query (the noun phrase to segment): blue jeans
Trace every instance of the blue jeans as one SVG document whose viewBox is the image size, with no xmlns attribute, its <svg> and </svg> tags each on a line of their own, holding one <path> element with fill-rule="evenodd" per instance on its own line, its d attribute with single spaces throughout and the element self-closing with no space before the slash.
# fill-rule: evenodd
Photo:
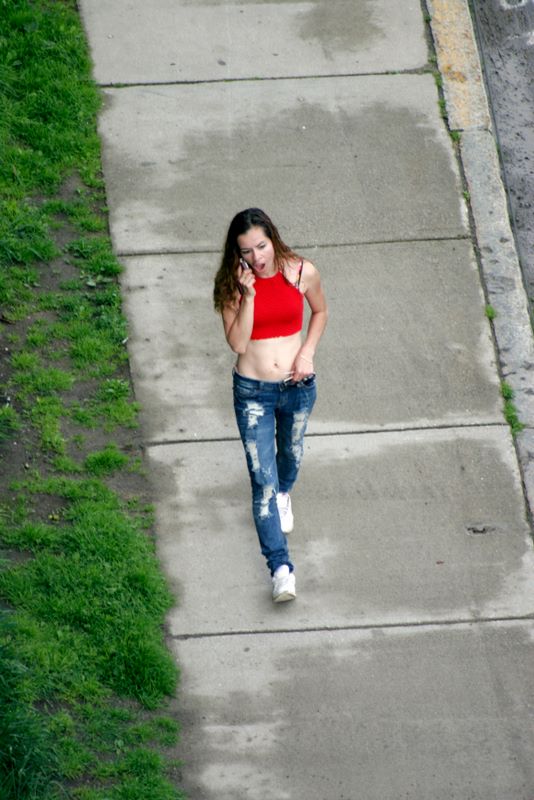
<svg viewBox="0 0 534 800">
<path fill-rule="evenodd" d="M 241 376 L 234 371 L 233 380 L 234 406 L 238 427 L 244 447 L 252 488 L 252 504 L 253 516 L 262 551 L 272 575 L 281 564 L 287 564 L 292 572 L 293 566 L 289 557 L 286 536 L 282 533 L 276 498 L 277 492 L 289 492 L 295 483 L 303 454 L 303 442 L 309 416 L 316 399 L 316 385 L 314 376 L 294 384 L 260 381 Z"/>
</svg>

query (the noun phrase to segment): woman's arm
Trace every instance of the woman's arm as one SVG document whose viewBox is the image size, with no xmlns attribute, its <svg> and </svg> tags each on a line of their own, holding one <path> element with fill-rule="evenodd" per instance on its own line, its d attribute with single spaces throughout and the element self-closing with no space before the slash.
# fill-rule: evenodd
<svg viewBox="0 0 534 800">
<path fill-rule="evenodd" d="M 293 380 L 298 381 L 315 371 L 313 362 L 317 346 L 326 326 L 328 315 L 326 299 L 322 287 L 319 272 L 310 262 L 305 262 L 303 269 L 304 294 L 311 310 L 311 315 L 305 339 L 298 353 L 293 366 Z"/>
<path fill-rule="evenodd" d="M 238 270 L 238 282 L 242 290 L 241 294 L 236 293 L 232 303 L 225 306 L 222 313 L 224 330 L 227 341 L 234 353 L 241 354 L 245 353 L 252 333 L 254 317 L 255 277 L 251 269 L 244 269 L 239 265 Z"/>
<path fill-rule="evenodd" d="M 233 352 L 240 354 L 245 353 L 252 333 L 254 312 L 254 296 L 244 294 L 241 298 L 241 302 L 236 298 L 234 304 L 225 306 L 222 313 L 223 323 L 226 339 Z"/>
</svg>

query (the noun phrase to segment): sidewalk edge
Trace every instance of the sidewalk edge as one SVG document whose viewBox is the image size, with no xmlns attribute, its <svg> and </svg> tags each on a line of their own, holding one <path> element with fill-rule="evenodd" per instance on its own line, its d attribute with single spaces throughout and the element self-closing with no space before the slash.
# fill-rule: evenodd
<svg viewBox="0 0 534 800">
<path fill-rule="evenodd" d="M 482 274 L 488 301 L 495 311 L 493 326 L 501 374 L 513 390 L 515 405 L 524 428 L 515 438 L 530 518 L 534 518 L 534 395 L 531 388 L 534 371 L 534 338 L 523 276 L 510 223 L 506 195 L 503 183 L 479 53 L 467 0 L 426 0 L 439 69 L 442 81 L 450 130 L 460 132 L 460 155 L 469 193 Z"/>
</svg>

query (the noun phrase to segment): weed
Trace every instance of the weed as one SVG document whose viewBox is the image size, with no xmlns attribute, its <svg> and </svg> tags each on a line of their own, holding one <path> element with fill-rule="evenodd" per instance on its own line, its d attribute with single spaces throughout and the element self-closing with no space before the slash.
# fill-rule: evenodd
<svg viewBox="0 0 534 800">
<path fill-rule="evenodd" d="M 130 387 L 126 381 L 119 379 L 110 379 L 103 382 L 99 395 L 100 399 L 106 402 L 114 401 L 128 398 L 130 391 Z"/>
<path fill-rule="evenodd" d="M 502 396 L 505 401 L 513 399 L 514 393 L 512 387 L 505 381 L 501 381 L 501 392 Z"/>
<path fill-rule="evenodd" d="M 512 434 L 515 437 L 525 426 L 519 419 L 518 413 L 514 403 L 513 402 L 514 393 L 512 388 L 506 381 L 502 381 L 501 386 L 501 393 L 504 400 L 504 415 L 507 422 L 510 426 Z"/>
<path fill-rule="evenodd" d="M 486 316 L 490 321 L 495 319 L 497 315 L 497 313 L 495 309 L 491 304 L 487 304 L 485 307 L 485 312 Z"/>
</svg>

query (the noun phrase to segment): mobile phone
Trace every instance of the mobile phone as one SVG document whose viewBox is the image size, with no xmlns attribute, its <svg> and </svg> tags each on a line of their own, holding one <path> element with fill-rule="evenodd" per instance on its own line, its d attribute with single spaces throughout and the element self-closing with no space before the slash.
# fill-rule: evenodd
<svg viewBox="0 0 534 800">
<path fill-rule="evenodd" d="M 310 386 L 313 382 L 316 376 L 316 373 L 311 373 L 299 381 L 295 382 L 291 375 L 283 380 L 284 385 L 299 385 L 301 384 L 305 386 Z"/>
<path fill-rule="evenodd" d="M 240 258 L 240 265 L 242 268 L 242 269 L 246 270 L 250 269 L 250 267 L 246 261 L 242 258 Z"/>
</svg>

